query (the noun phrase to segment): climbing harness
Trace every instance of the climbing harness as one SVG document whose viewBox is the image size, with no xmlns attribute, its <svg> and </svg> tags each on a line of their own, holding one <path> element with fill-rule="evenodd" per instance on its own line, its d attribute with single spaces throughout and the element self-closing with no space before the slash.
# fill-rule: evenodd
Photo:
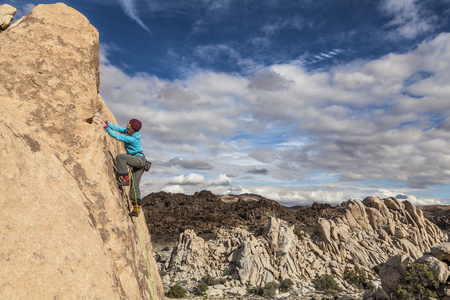
<svg viewBox="0 0 450 300">
<path fill-rule="evenodd" d="M 150 285 L 151 295 L 152 299 L 155 300 L 153 291 L 149 265 L 147 257 L 147 253 L 145 245 L 143 232 L 141 222 L 140 216 L 140 212 L 141 210 L 139 208 L 138 213 L 138 220 L 140 228 L 141 234 L 141 238 L 143 246 L 144 253 L 144 257 L 146 262 L 147 271 Z M 131 178 L 132 186 L 133 184 L 134 197 L 136 204 L 137 205 L 135 183 L 132 172 L 129 169 L 129 173 Z M 127 196 L 127 200 L 133 203 L 128 197 Z"/>
</svg>

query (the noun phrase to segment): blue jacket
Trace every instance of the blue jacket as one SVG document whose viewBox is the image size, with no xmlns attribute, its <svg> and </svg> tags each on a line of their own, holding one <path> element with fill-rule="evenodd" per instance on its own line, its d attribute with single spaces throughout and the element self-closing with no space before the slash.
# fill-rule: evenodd
<svg viewBox="0 0 450 300">
<path fill-rule="evenodd" d="M 113 124 L 108 122 L 108 127 L 105 128 L 109 135 L 117 140 L 124 142 L 126 152 L 130 155 L 145 156 L 142 152 L 143 148 L 140 141 L 141 137 L 140 132 L 136 132 L 131 136 L 127 134 L 127 129 Z M 124 134 L 124 135 L 116 133 L 118 132 Z"/>
</svg>

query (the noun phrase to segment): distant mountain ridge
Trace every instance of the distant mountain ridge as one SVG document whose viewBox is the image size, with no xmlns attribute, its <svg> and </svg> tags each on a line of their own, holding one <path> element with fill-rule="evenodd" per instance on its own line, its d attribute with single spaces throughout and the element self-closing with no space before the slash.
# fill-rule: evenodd
<svg viewBox="0 0 450 300">
<path fill-rule="evenodd" d="M 277 202 L 256 194 L 228 195 L 215 195 L 209 191 L 200 191 L 191 196 L 179 193 L 174 194 L 164 192 L 152 193 L 143 198 L 143 207 L 152 206 L 147 219 L 148 225 L 154 239 L 167 234 L 178 234 L 187 229 L 193 229 L 200 234 L 222 226 L 242 226 L 254 233 L 258 233 L 265 225 L 268 217 L 276 217 L 284 220 L 291 224 L 296 224 L 297 229 L 306 230 L 315 227 L 319 218 L 325 218 L 330 219 L 342 213 L 342 208 L 325 203 L 314 202 L 312 205 L 306 206 L 285 207 Z M 431 205 L 429 206 L 417 206 L 424 214 L 426 218 L 437 225 L 441 230 L 448 231 L 450 227 L 450 205 Z"/>
<path fill-rule="evenodd" d="M 298 230 L 309 230 L 317 224 L 318 218 L 332 218 L 342 213 L 340 208 L 326 204 L 314 203 L 310 206 L 304 206 L 296 208 L 287 208 L 277 202 L 256 194 L 233 195 L 217 196 L 209 191 L 200 191 L 191 196 L 179 193 L 175 194 L 163 192 L 149 194 L 142 200 L 147 219 L 148 226 L 154 241 L 171 235 L 175 236 L 187 229 L 192 229 L 201 235 L 203 232 L 207 233 L 216 228 L 225 227 L 242 227 L 257 235 L 261 233 L 266 224 L 269 217 L 275 217 L 286 221 L 291 225 L 295 224 Z"/>
</svg>

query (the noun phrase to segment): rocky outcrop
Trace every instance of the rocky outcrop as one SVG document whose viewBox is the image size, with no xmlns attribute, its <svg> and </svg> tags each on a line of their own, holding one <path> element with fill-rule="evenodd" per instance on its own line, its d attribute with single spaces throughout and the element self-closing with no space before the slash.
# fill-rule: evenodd
<svg viewBox="0 0 450 300">
<path fill-rule="evenodd" d="M 435 224 L 444 231 L 449 232 L 450 230 L 450 205 L 431 205 L 427 206 L 418 206 L 417 209 L 420 209 L 425 217 Z"/>
<path fill-rule="evenodd" d="M 397 288 L 400 283 L 402 278 L 406 275 L 406 270 L 408 266 L 412 261 L 410 257 L 402 254 L 398 254 L 388 259 L 380 270 L 381 286 L 386 295 L 393 293 Z"/>
<path fill-rule="evenodd" d="M 242 227 L 257 236 L 262 234 L 267 224 L 268 217 L 275 217 L 286 221 L 307 232 L 314 231 L 318 218 L 322 217 L 328 219 L 333 218 L 342 214 L 343 209 L 326 204 L 315 203 L 311 206 L 304 206 L 292 208 L 287 208 L 274 201 L 257 195 L 247 194 L 236 196 L 217 196 L 208 191 L 202 191 L 191 195 L 166 193 L 166 192 L 151 193 L 143 199 L 143 206 L 146 214 L 148 225 L 154 239 L 162 243 L 178 239 L 178 235 L 188 229 L 194 229 L 202 238 L 218 228 L 235 227 Z"/>
<path fill-rule="evenodd" d="M 437 226 L 430 222 L 408 201 L 401 202 L 394 198 L 380 199 L 376 197 L 369 197 L 361 201 L 350 199 L 340 206 L 340 215 L 331 219 L 319 218 L 314 232 L 299 231 L 295 225 L 271 216 L 262 235 L 257 236 L 242 228 L 222 229 L 215 231 L 216 237 L 202 243 L 192 229 L 184 233 L 171 253 L 171 259 L 161 266 L 168 274 L 162 279 L 167 285 L 182 280 L 189 281 L 193 284 L 206 274 L 215 277 L 234 281 L 234 286 L 262 286 L 267 282 L 289 278 L 299 285 L 306 280 L 312 280 L 323 274 L 331 274 L 340 282 L 344 282 L 344 272 L 346 267 L 357 267 L 366 271 L 372 279 L 375 275 L 371 268 L 384 263 L 393 255 L 402 254 L 401 262 L 419 258 L 434 245 L 447 241 L 447 237 Z M 196 257 L 186 251 L 187 245 L 201 245 L 202 250 L 196 252 Z M 193 260 L 198 261 L 195 272 L 188 274 L 184 268 Z M 395 282 L 396 278 L 390 278 L 390 283 Z"/>
<path fill-rule="evenodd" d="M 401 279 L 407 274 L 407 268 L 410 263 L 416 263 L 425 264 L 429 266 L 434 278 L 439 284 L 439 286 L 436 290 L 439 299 L 446 300 L 450 300 L 450 243 L 442 243 L 431 247 L 430 252 L 425 253 L 423 256 L 413 261 L 409 256 L 399 254 L 389 258 L 380 270 L 381 287 L 375 293 L 369 292 L 364 295 L 364 299 L 367 300 L 394 299 L 393 295 L 401 281 Z"/>
<path fill-rule="evenodd" d="M 17 11 L 17 9 L 7 4 L 2 4 L 4 5 L 0 5 L 0 32 L 7 29 L 9 26 L 15 15 Z"/>
<path fill-rule="evenodd" d="M 114 117 L 98 94 L 99 82 L 98 32 L 82 14 L 64 4 L 40 5 L 0 34 L 0 134 L 2 141 L 0 145 L 0 160 L 2 168 L 2 183 L 0 187 L 0 299 L 163 299 L 163 289 L 152 253 L 152 246 L 147 228 L 138 222 L 145 224 L 145 219 L 131 219 L 128 215 L 130 205 L 115 183 L 114 156 L 125 151 L 120 143 L 108 137 L 101 126 L 92 122 L 92 118 L 99 110 L 113 122 Z"/>
</svg>

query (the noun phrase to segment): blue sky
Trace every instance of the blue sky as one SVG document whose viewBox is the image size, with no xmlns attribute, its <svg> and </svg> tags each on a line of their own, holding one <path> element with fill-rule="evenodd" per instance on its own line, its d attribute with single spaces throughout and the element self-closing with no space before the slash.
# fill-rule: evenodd
<svg viewBox="0 0 450 300">
<path fill-rule="evenodd" d="M 101 75 L 101 95 L 122 126 L 132 117 L 143 121 L 143 142 L 146 154 L 154 162 L 152 171 L 144 175 L 141 185 L 144 194 L 161 191 L 190 194 L 205 189 L 218 194 L 256 193 L 288 205 L 310 204 L 315 201 L 337 204 L 352 198 L 397 196 L 417 204 L 449 204 L 450 168 L 450 0 L 315 1 L 251 0 L 146 1 L 132 0 L 72 0 L 63 2 L 85 15 L 100 33 Z M 19 9 L 15 21 L 39 3 L 53 3 L 49 1 L 12 0 L 5 2 Z"/>
</svg>

